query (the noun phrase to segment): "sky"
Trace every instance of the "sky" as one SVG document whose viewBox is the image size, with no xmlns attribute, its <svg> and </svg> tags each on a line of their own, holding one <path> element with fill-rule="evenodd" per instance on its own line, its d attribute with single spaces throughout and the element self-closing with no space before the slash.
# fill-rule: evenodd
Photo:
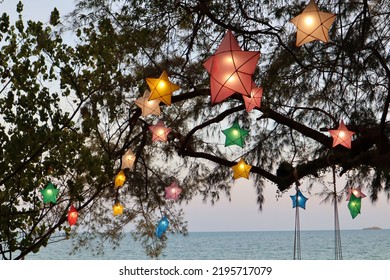
<svg viewBox="0 0 390 280">
<path fill-rule="evenodd" d="M 240 179 L 232 182 L 231 197 L 231 202 L 224 196 L 213 206 L 209 203 L 204 203 L 201 197 L 197 197 L 187 204 L 182 204 L 189 231 L 253 231 L 294 230 L 295 209 L 292 208 L 292 201 L 289 195 L 294 195 L 295 189 L 290 189 L 282 198 L 276 199 L 276 185 L 266 183 L 265 194 L 265 205 L 260 213 L 256 200 L 256 195 L 252 180 Z M 363 199 L 361 213 L 353 220 L 347 207 L 348 202 L 344 200 L 339 205 L 340 229 L 359 229 L 367 227 L 376 226 L 383 228 L 390 228 L 390 204 L 382 194 L 376 204 L 371 203 L 369 197 Z M 305 190 L 306 181 L 301 181 L 303 194 L 310 199 L 306 202 L 306 210 L 300 208 L 300 220 L 301 230 L 332 230 L 334 226 L 334 219 L 333 206 L 329 203 L 321 205 L 321 198 L 308 194 Z M 62 16 L 73 10 L 74 0 L 32 0 L 24 2 L 24 19 L 40 20 L 44 22 L 48 22 L 50 13 L 56 6 Z M 15 15 L 17 0 L 0 0 L 0 13 L 6 12 Z M 337 184 L 339 190 L 343 187 L 341 178 Z M 315 188 L 312 193 L 320 192 L 320 188 Z M 367 197 L 370 194 L 366 192 Z"/>
</svg>

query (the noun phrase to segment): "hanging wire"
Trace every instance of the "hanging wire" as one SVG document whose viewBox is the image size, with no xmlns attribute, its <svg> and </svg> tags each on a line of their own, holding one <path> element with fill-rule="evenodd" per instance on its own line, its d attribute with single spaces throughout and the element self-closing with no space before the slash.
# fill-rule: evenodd
<svg viewBox="0 0 390 280">
<path fill-rule="evenodd" d="M 333 179 L 333 183 L 334 191 L 333 189 L 334 199 L 334 218 L 335 238 L 335 259 L 338 260 L 342 260 L 342 250 L 341 239 L 340 228 L 338 210 L 338 197 L 336 187 L 336 170 L 334 165 L 332 165 Z"/>
</svg>

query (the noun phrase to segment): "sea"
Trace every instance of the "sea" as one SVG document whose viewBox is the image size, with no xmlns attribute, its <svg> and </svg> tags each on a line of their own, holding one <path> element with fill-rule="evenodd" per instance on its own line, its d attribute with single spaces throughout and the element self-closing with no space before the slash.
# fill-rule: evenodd
<svg viewBox="0 0 390 280">
<path fill-rule="evenodd" d="M 294 255 L 294 231 L 261 231 L 253 232 L 247 231 L 245 232 L 190 232 L 187 236 L 173 235 L 168 235 L 168 245 L 161 254 L 160 259 L 173 260 L 292 260 Z M 140 244 L 134 240 L 129 232 L 121 241 L 120 245 L 113 249 L 111 243 L 104 244 L 104 253 L 97 255 L 87 249 L 79 251 L 75 254 L 70 254 L 73 245 L 72 240 L 65 240 L 50 244 L 37 253 L 28 255 L 26 260 L 150 260 Z M 390 229 L 382 229 L 380 230 L 340 230 L 341 238 L 342 260 L 390 260 Z M 301 255 L 301 260 L 335 260 L 335 232 L 331 230 L 321 230 L 319 231 L 300 231 Z"/>
</svg>

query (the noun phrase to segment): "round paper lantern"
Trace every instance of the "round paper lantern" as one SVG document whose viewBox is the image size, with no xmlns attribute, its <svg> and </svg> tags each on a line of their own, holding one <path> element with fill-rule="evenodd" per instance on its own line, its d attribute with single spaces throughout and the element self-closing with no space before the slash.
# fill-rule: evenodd
<svg viewBox="0 0 390 280">
<path fill-rule="evenodd" d="M 69 210 L 68 213 L 68 222 L 70 226 L 75 225 L 77 221 L 78 217 L 78 213 L 76 208 L 72 205 L 71 205 Z"/>
<path fill-rule="evenodd" d="M 114 187 L 117 188 L 122 187 L 124 185 L 126 178 L 126 177 L 123 170 L 119 170 L 121 171 L 116 175 L 115 180 Z"/>
<path fill-rule="evenodd" d="M 316 4 L 314 0 L 310 0 L 308 5 L 301 14 L 290 20 L 297 27 L 296 42 L 296 46 L 300 46 L 304 44 L 315 40 L 319 40 L 324 42 L 328 42 L 328 32 L 330 27 L 333 23 L 336 17 L 336 15 L 329 13 L 321 12 Z"/>
<path fill-rule="evenodd" d="M 50 181 L 47 186 L 42 190 L 40 190 L 41 193 L 43 197 L 43 202 L 46 203 L 50 203 L 50 202 L 55 204 L 57 201 L 57 197 L 59 193 L 59 191 Z"/>
</svg>

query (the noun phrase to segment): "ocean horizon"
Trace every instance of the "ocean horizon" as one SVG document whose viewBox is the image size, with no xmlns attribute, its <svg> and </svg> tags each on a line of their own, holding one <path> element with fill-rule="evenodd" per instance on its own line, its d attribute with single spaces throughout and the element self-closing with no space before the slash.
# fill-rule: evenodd
<svg viewBox="0 0 390 280">
<path fill-rule="evenodd" d="M 159 259 L 166 260 L 287 260 L 293 260 L 294 236 L 294 231 L 240 231 L 218 232 L 205 232 L 201 231 L 191 232 L 186 236 L 169 234 L 168 239 L 168 245 L 163 251 Z M 41 249 L 38 253 L 27 255 L 26 260 L 150 260 L 140 243 L 135 241 L 130 233 L 126 233 L 118 246 L 114 246 L 110 243 L 103 244 L 104 249 L 102 254 L 96 254 L 92 250 L 83 248 L 74 254 L 70 254 L 73 246 L 72 239 L 52 243 Z M 390 260 L 390 229 L 370 230 L 341 230 L 342 260 Z M 302 260 L 335 260 L 335 230 L 301 230 L 300 235 Z"/>
</svg>

